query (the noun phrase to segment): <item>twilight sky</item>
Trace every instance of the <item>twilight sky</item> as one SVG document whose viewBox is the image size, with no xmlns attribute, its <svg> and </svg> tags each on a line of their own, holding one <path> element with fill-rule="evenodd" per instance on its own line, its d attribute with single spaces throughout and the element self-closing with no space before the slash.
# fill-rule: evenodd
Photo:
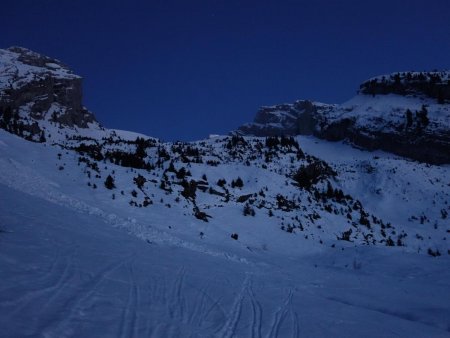
<svg viewBox="0 0 450 338">
<path fill-rule="evenodd" d="M 363 0 L 255 1 L 214 0 L 204 1 L 163 1 L 27 0 L 7 0 L 1 4 L 0 31 L 0 49 L 15 45 L 26 47 L 63 61 L 84 78 L 84 103 L 106 127 L 137 131 L 166 140 L 193 140 L 207 137 L 211 133 L 225 133 L 252 119 L 259 106 L 290 102 L 300 99 L 310 99 L 330 103 L 342 103 L 354 95 L 361 81 L 376 75 L 405 70 L 450 69 L 450 0 L 389 0 L 367 1 Z"/>
</svg>

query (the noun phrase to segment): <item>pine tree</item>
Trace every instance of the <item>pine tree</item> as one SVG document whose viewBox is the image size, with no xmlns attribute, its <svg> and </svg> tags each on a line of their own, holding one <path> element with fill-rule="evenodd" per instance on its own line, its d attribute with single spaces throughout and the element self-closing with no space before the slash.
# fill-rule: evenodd
<svg viewBox="0 0 450 338">
<path fill-rule="evenodd" d="M 139 174 L 138 175 L 138 176 L 133 179 L 134 182 L 139 189 L 143 189 L 142 188 L 147 181 L 145 177 Z"/>
<path fill-rule="evenodd" d="M 444 93 L 442 89 L 439 89 L 437 97 L 437 102 L 440 104 L 445 104 L 445 98 Z"/>
<path fill-rule="evenodd" d="M 410 109 L 407 109 L 406 113 L 407 125 L 406 123 L 407 128 L 410 128 L 412 126 L 413 122 L 413 115 Z"/>
<path fill-rule="evenodd" d="M 111 190 L 111 189 L 115 188 L 114 178 L 110 175 L 109 174 L 104 183 L 104 184 L 106 188 Z"/>
<path fill-rule="evenodd" d="M 39 141 L 42 143 L 46 142 L 45 134 L 44 131 L 41 131 L 40 137 Z"/>
<path fill-rule="evenodd" d="M 242 179 L 239 177 L 238 177 L 235 182 L 235 186 L 241 188 L 242 188 L 244 184 Z"/>
<path fill-rule="evenodd" d="M 418 115 L 420 119 L 420 123 L 424 126 L 426 127 L 429 124 L 428 111 L 425 106 L 426 105 L 422 105 L 421 111 L 418 114 Z"/>
</svg>

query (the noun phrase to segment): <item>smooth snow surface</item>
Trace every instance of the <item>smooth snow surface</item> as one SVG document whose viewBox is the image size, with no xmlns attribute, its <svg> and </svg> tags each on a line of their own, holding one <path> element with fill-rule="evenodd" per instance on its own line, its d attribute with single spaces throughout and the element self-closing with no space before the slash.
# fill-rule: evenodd
<svg viewBox="0 0 450 338">
<path fill-rule="evenodd" d="M 450 269 L 441 269 L 444 262 L 420 255 L 365 248 L 326 252 L 316 256 L 273 258 L 268 255 L 259 257 L 250 264 L 240 263 L 176 247 L 147 243 L 109 226 L 103 219 L 74 211 L 10 189 L 0 185 L 0 223 L 3 231 L 0 236 L 0 322 L 3 337 L 41 336 L 46 337 L 284 337 L 320 336 L 364 337 L 444 337 L 449 335 L 450 301 L 449 287 Z"/>
</svg>

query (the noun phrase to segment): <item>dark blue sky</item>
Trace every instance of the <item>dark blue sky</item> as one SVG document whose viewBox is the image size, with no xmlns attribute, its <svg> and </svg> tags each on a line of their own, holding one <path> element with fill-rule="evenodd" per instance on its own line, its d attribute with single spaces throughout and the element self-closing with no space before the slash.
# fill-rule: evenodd
<svg viewBox="0 0 450 338">
<path fill-rule="evenodd" d="M 84 103 L 105 126 L 136 131 L 167 140 L 189 140 L 203 138 L 212 133 L 225 133 L 252 119 L 259 106 L 277 104 L 306 98 L 331 103 L 342 103 L 354 95 L 361 81 L 372 76 L 402 70 L 450 69 L 450 0 L 334 1 L 330 0 L 288 1 L 166 1 L 11 0 L 2 2 L 0 21 L 0 48 L 19 45 L 62 60 L 84 78 Z"/>
</svg>

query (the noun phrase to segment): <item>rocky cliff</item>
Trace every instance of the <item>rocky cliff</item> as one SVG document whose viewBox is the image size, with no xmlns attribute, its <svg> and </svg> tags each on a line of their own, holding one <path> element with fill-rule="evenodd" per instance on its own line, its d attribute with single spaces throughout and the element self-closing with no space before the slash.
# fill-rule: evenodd
<svg viewBox="0 0 450 338">
<path fill-rule="evenodd" d="M 324 113 L 335 108 L 335 105 L 326 104 L 305 100 L 301 100 L 291 104 L 284 104 L 272 106 L 261 107 L 257 113 L 253 123 L 246 124 L 240 127 L 238 132 L 244 135 L 263 136 L 278 136 L 285 135 L 290 136 L 299 135 L 309 135 L 314 134 L 315 127 L 318 123 Z"/>
<path fill-rule="evenodd" d="M 45 138 L 43 130 L 50 122 L 55 125 L 73 128 L 86 128 L 91 124 L 98 125 L 94 116 L 82 105 L 82 78 L 74 73 L 66 66 L 59 61 L 20 47 L 12 47 L 4 50 L 0 48 L 0 127 L 32 140 L 37 140 Z"/>
<path fill-rule="evenodd" d="M 298 101 L 294 103 L 261 108 L 256 115 L 254 122 L 242 126 L 237 130 L 237 134 L 260 136 L 287 135 L 311 135 L 332 141 L 347 140 L 358 146 L 371 150 L 380 149 L 417 160 L 434 164 L 450 163 L 450 72 L 431 72 L 429 73 L 398 73 L 374 78 L 363 83 L 357 96 L 341 105 L 331 105 L 307 101 Z"/>
</svg>

